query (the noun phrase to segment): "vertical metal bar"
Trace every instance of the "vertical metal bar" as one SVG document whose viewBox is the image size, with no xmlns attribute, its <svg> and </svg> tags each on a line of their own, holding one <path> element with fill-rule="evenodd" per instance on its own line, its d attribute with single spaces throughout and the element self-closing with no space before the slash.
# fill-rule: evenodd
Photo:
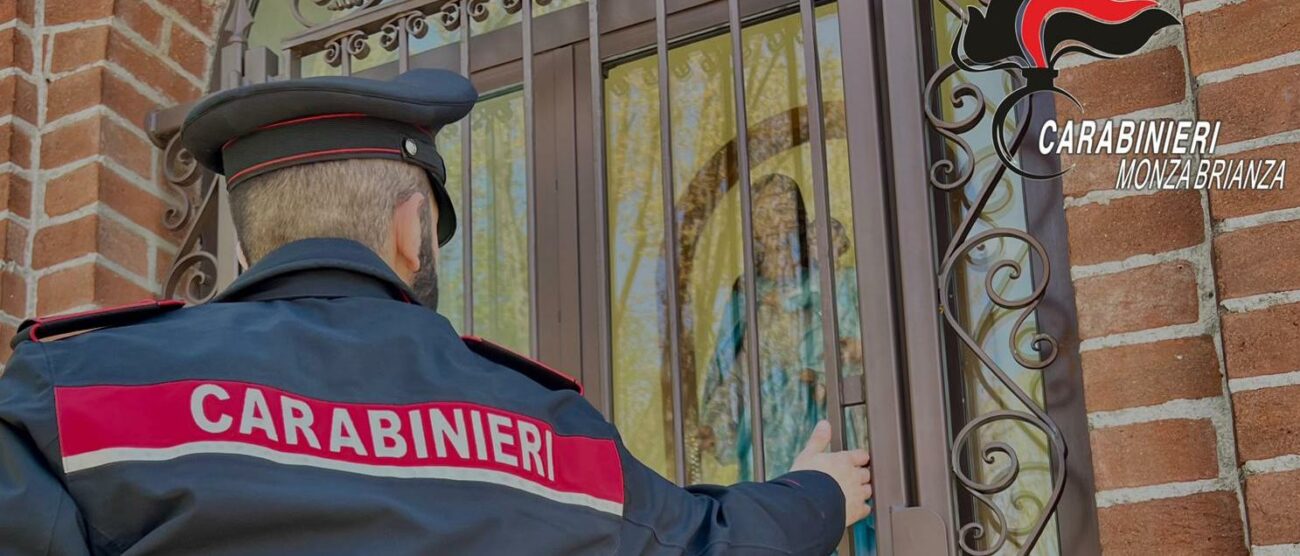
<svg viewBox="0 0 1300 556">
<path fill-rule="evenodd" d="M 530 331 L 529 335 L 530 351 L 533 356 L 538 355 L 538 314 L 537 229 L 538 225 L 536 195 L 535 170 L 536 156 L 534 130 L 533 36 L 532 5 L 534 0 L 522 0 L 521 27 L 522 31 L 524 98 L 525 168 L 527 193 L 529 242 Z"/>
<path fill-rule="evenodd" d="M 462 263 L 464 330 L 466 334 L 474 334 L 473 259 L 472 135 L 472 113 L 460 121 L 461 130 L 461 190 L 462 198 L 460 220 L 462 227 Z M 472 74 L 470 63 L 470 46 L 472 18 L 470 12 L 470 0 L 459 0 L 460 16 L 461 20 L 459 53 L 461 73 L 467 78 L 471 78 Z"/>
<path fill-rule="evenodd" d="M 845 98 L 854 100 L 845 103 L 845 110 L 858 289 L 864 374 L 861 380 L 867 381 L 866 397 L 877 529 L 876 541 L 878 554 L 893 554 L 894 508 L 908 507 L 909 448 L 904 431 L 904 386 L 900 379 L 901 359 L 896 341 L 898 330 L 895 318 L 897 306 L 889 204 L 890 181 L 884 159 L 882 130 L 886 123 L 880 106 L 881 94 L 877 65 L 884 51 L 877 45 L 873 2 L 842 2 L 839 6 L 841 48 L 843 53 L 862 56 L 862 60 L 842 65 Z"/>
<path fill-rule="evenodd" d="M 399 73 L 406 73 L 409 69 L 409 34 L 410 22 L 409 18 L 414 17 L 424 17 L 416 15 L 407 15 L 398 21 L 399 25 L 397 32 L 399 41 L 398 50 L 398 59 Z"/>
<path fill-rule="evenodd" d="M 600 51 L 599 0 L 588 0 L 589 76 L 591 91 L 591 113 L 593 138 L 591 151 L 597 211 L 597 252 L 596 261 L 602 281 L 597 290 L 606 293 L 599 298 L 597 313 L 600 370 L 602 374 L 600 398 L 603 402 L 605 415 L 612 416 L 613 407 L 611 386 L 613 377 L 610 302 L 608 291 L 609 276 L 608 245 L 608 213 L 605 166 L 604 94 L 603 72 Z"/>
<path fill-rule="evenodd" d="M 658 85 L 660 120 L 663 208 L 665 235 L 665 247 L 668 289 L 667 294 L 669 333 L 669 351 L 672 385 L 675 466 L 676 482 L 685 485 L 686 477 L 684 417 L 682 387 L 682 371 L 680 363 L 680 329 L 679 325 L 677 243 L 676 217 L 672 155 L 670 79 L 666 7 L 666 0 L 656 0 L 656 50 L 658 58 Z"/>
<path fill-rule="evenodd" d="M 735 108 L 738 176 L 742 209 L 743 269 L 746 325 L 744 343 L 746 352 L 749 387 L 747 396 L 751 425 L 753 477 L 760 481 L 766 481 L 764 438 L 762 424 L 761 382 L 762 376 L 759 353 L 759 325 L 757 311 L 752 202 L 752 189 L 748 143 L 748 129 L 742 31 L 739 0 L 728 0 L 728 11 L 732 56 L 733 101 Z"/>
<path fill-rule="evenodd" d="M 823 364 L 827 395 L 827 413 L 832 429 L 832 447 L 837 450 L 845 447 L 840 369 L 839 334 L 835 291 L 834 258 L 831 239 L 830 206 L 825 147 L 825 138 L 815 8 L 813 0 L 800 0 L 800 12 L 802 27 L 806 89 L 808 138 L 811 149 L 813 185 L 817 224 L 817 247 L 820 284 L 820 301 L 823 342 Z M 839 551 L 846 554 L 852 552 L 851 529 L 840 542 Z"/>
<path fill-rule="evenodd" d="M 833 447 L 843 449 L 843 419 L 841 404 L 839 336 L 835 290 L 834 263 L 831 240 L 830 207 L 824 135 L 824 126 L 815 12 L 813 0 L 800 0 L 802 26 L 807 105 L 808 138 L 811 149 L 815 207 L 817 214 L 817 242 L 823 337 L 823 357 L 828 400 L 827 414 L 831 416 Z"/>
<path fill-rule="evenodd" d="M 943 345 L 937 307 L 939 292 L 932 191 L 928 188 L 925 131 L 922 52 L 920 27 L 923 7 L 914 2 L 879 2 L 881 43 L 887 45 L 883 93 L 888 122 L 890 166 L 892 170 L 897 249 L 908 256 L 898 258 L 901 324 L 914 454 L 914 503 L 938 515 L 950 536 L 955 529 L 953 480 L 949 463 L 950 435 L 945 382 Z"/>
</svg>

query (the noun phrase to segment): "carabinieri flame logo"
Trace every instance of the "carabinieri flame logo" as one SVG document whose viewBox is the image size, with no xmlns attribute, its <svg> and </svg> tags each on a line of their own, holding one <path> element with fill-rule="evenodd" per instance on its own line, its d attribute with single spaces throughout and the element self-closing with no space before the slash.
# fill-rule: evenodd
<svg viewBox="0 0 1300 556">
<path fill-rule="evenodd" d="M 1072 52 L 1080 52 L 1099 58 L 1115 58 L 1135 53 L 1161 29 L 1179 23 L 1173 15 L 1159 7 L 1156 0 L 990 0 L 983 11 L 975 7 L 968 8 L 966 21 L 952 47 L 952 58 L 962 70 L 977 72 L 1011 69 L 1019 69 L 1026 81 L 1026 85 L 1012 92 L 998 107 L 993 120 L 993 139 L 999 158 L 1013 171 L 1030 179 L 1049 179 L 1062 175 L 1065 170 L 1052 174 L 1035 174 L 1018 168 L 1004 139 L 1004 123 L 1016 104 L 1033 93 L 1047 91 L 1062 94 L 1078 105 L 1078 101 L 1069 93 L 1057 87 L 1054 82 L 1059 73 L 1054 66 L 1063 55 Z"/>
</svg>

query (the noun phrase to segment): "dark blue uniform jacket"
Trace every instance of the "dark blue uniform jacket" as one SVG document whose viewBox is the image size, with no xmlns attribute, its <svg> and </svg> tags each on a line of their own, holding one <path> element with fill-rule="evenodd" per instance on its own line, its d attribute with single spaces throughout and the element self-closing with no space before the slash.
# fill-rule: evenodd
<svg viewBox="0 0 1300 556">
<path fill-rule="evenodd" d="M 615 429 L 563 377 L 527 360 L 478 341 L 462 340 L 442 316 L 411 301 L 410 291 L 375 254 L 359 244 L 342 240 L 306 240 L 283 247 L 252 267 L 212 303 L 178 310 L 151 304 L 131 323 L 49 340 L 26 326 L 0 382 L 0 554 L 695 554 L 732 553 L 827 554 L 843 534 L 842 492 L 828 475 L 797 471 L 766 483 L 679 488 L 631 457 Z M 60 321 L 37 321 L 50 332 Z"/>
</svg>

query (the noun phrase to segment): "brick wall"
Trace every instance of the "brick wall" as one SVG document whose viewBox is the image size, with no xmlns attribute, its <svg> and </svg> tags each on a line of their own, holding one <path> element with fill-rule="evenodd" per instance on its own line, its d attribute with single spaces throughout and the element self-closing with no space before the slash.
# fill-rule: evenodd
<svg viewBox="0 0 1300 556">
<path fill-rule="evenodd" d="M 1060 83 L 1082 100 L 1086 113 L 1058 102 L 1059 117 L 1224 120 L 1219 157 L 1287 158 L 1293 184 L 1282 191 L 1115 191 L 1116 157 L 1066 157 L 1076 168 L 1065 177 L 1066 207 L 1094 461 L 1102 542 L 1106 554 L 1300 554 L 1300 310 L 1300 54 L 1300 3 L 1293 0 L 1163 0 L 1164 6 L 1183 20 L 1183 28 L 1163 30 L 1138 56 L 1112 61 L 1067 60 Z"/>
<path fill-rule="evenodd" d="M 190 100 L 204 91 L 222 0 L 0 0 L 0 259 L 0 337 L 8 337 L 23 318 L 130 301 L 157 294 L 180 237 L 162 226 L 162 217 L 172 197 L 160 178 L 159 162 L 142 127 L 146 113 L 155 107 Z"/>
</svg>

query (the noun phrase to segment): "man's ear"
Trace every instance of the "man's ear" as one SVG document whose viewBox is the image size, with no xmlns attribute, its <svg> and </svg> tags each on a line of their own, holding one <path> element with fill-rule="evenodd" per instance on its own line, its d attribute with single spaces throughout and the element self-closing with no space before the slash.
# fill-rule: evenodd
<svg viewBox="0 0 1300 556">
<path fill-rule="evenodd" d="M 422 225 L 420 215 L 427 203 L 424 195 L 420 193 L 414 193 L 395 208 L 393 219 L 393 243 L 395 251 L 395 262 L 406 267 L 404 270 L 414 273 L 420 269 L 420 257 L 422 238 Z"/>
</svg>

